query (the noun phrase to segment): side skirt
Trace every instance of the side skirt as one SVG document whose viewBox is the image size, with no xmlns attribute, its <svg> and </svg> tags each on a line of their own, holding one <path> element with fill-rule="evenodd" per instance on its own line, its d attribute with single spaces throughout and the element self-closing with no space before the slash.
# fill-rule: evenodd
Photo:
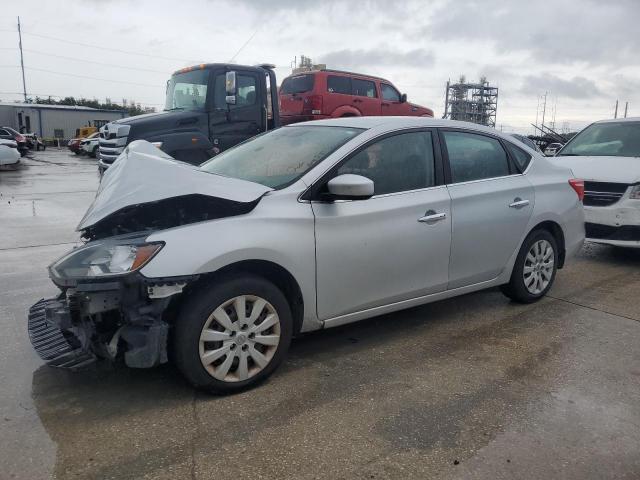
<svg viewBox="0 0 640 480">
<path fill-rule="evenodd" d="M 338 326 L 397 311 L 453 297 L 493 287 L 505 282 L 501 281 L 501 276 L 497 278 L 487 281 L 454 289 L 423 296 L 390 304 L 336 317 L 331 318 L 324 321 L 324 328 L 329 328 Z"/>
</svg>

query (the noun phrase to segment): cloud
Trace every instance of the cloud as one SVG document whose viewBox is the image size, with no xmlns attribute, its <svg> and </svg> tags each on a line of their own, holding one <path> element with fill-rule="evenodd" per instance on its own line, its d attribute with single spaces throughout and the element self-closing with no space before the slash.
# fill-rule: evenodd
<svg viewBox="0 0 640 480">
<path fill-rule="evenodd" d="M 319 56 L 318 63 L 326 63 L 329 68 L 334 68 L 351 69 L 364 67 L 383 66 L 391 66 L 414 67 L 420 69 L 433 66 L 435 62 L 435 55 L 430 51 L 425 49 L 419 48 L 406 51 L 392 50 L 384 47 L 372 49 L 344 49 L 330 52 Z"/>
<path fill-rule="evenodd" d="M 552 9 L 547 9 L 538 2 L 527 0 L 484 0 L 480 2 L 475 0 L 457 0 L 446 5 L 431 17 L 431 24 L 422 28 L 421 32 L 435 40 L 485 42 L 493 43 L 497 51 L 510 52 L 528 52 L 534 60 L 550 63 L 567 63 L 584 62 L 592 64 L 630 64 L 640 65 L 640 57 L 637 53 L 640 48 L 640 37 L 637 33 L 637 22 L 640 17 L 640 0 L 624 0 L 617 2 L 609 2 L 593 0 L 555 0 Z"/>
<path fill-rule="evenodd" d="M 550 73 L 544 73 L 539 75 L 531 75 L 525 76 L 520 91 L 524 93 L 536 95 L 544 91 L 553 92 L 554 95 L 567 97 L 574 99 L 581 99 L 594 98 L 603 96 L 603 92 L 598 87 L 595 82 L 579 75 L 567 80 L 563 79 Z"/>
</svg>

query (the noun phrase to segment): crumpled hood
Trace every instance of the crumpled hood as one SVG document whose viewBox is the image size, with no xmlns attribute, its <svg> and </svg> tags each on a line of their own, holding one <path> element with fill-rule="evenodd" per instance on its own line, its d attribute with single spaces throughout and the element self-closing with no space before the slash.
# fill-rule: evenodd
<svg viewBox="0 0 640 480">
<path fill-rule="evenodd" d="M 77 227 L 78 231 L 85 230 L 114 213 L 124 208 L 171 198 L 192 195 L 201 195 L 243 203 L 253 202 L 272 189 L 256 183 L 207 173 L 192 165 L 174 159 L 145 140 L 138 140 L 131 143 L 109 169 L 105 173 L 94 200 Z"/>
<path fill-rule="evenodd" d="M 640 157 L 598 156 L 558 156 L 546 158 L 556 165 L 565 167 L 571 169 L 576 177 L 588 181 L 609 182 L 631 184 L 640 182 Z"/>
</svg>

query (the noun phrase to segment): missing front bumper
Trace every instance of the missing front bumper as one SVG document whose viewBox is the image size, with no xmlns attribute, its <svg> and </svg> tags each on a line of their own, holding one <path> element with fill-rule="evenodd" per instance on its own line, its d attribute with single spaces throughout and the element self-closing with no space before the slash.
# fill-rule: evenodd
<svg viewBox="0 0 640 480">
<path fill-rule="evenodd" d="M 40 357 L 50 366 L 75 370 L 85 367 L 96 361 L 96 355 L 88 349 L 83 347 L 81 341 L 70 332 L 64 333 L 52 320 L 54 316 L 69 314 L 61 302 L 55 299 L 41 299 L 29 309 L 28 322 L 28 330 L 31 343 Z"/>
</svg>

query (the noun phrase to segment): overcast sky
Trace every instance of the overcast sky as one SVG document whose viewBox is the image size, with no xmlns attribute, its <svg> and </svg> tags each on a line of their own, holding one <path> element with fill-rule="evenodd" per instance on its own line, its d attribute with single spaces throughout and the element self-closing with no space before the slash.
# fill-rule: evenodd
<svg viewBox="0 0 640 480">
<path fill-rule="evenodd" d="M 409 100 L 433 108 L 438 118 L 443 114 L 446 79 L 457 80 L 461 74 L 474 81 L 482 75 L 499 88 L 497 125 L 505 130 L 531 134 L 540 95 L 548 92 L 547 121 L 551 119 L 556 104 L 556 128 L 580 128 L 590 121 L 612 117 L 616 99 L 621 100 L 620 114 L 628 100 L 630 114 L 640 115 L 640 0 L 483 0 L 392 1 L 384 0 L 244 0 L 228 1 L 185 0 L 31 1 L 4 1 L 0 21 L 0 99 L 5 102 L 21 98 L 22 87 L 17 46 L 16 16 L 21 17 L 27 90 L 29 94 L 84 97 L 119 102 L 124 98 L 162 109 L 166 79 L 173 70 L 195 63 L 228 61 L 235 55 L 236 64 L 274 63 L 279 81 L 289 74 L 294 57 L 303 54 L 327 66 L 384 76 L 409 95 Z"/>
</svg>

